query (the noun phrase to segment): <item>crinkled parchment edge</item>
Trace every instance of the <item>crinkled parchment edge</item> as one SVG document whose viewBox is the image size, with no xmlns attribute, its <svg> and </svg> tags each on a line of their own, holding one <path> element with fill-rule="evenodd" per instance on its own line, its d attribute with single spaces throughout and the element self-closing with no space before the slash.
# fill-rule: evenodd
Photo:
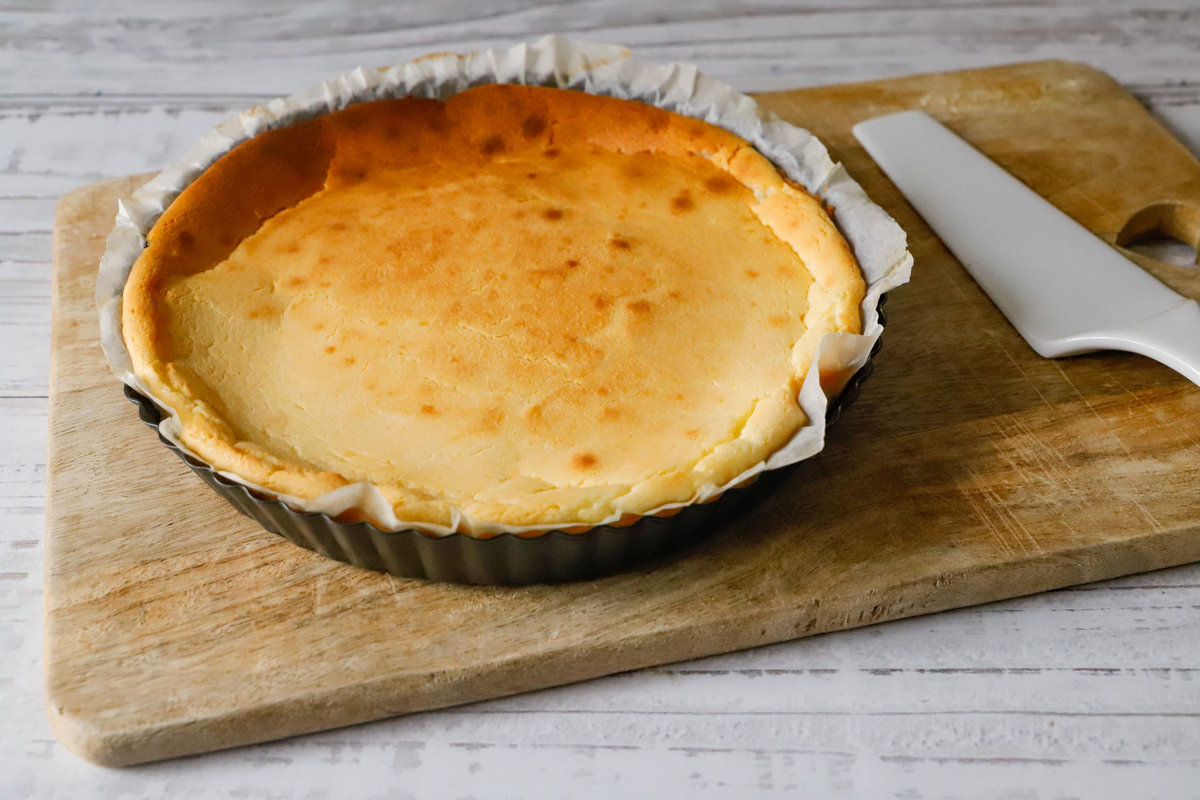
<svg viewBox="0 0 1200 800">
<path fill-rule="evenodd" d="M 671 503 L 646 513 L 654 514 L 711 498 L 765 470 L 779 468 L 813 456 L 823 448 L 827 400 L 819 384 L 819 371 L 846 369 L 853 372 L 863 365 L 882 330 L 876 316 L 880 295 L 908 281 L 912 263 L 903 229 L 865 194 L 813 135 L 760 109 L 752 99 L 685 64 L 646 65 L 621 47 L 576 41 L 553 34 L 532 43 L 462 55 L 436 55 L 377 70 L 356 69 L 294 95 L 250 108 L 216 127 L 120 206 L 99 267 L 96 291 L 102 346 L 109 365 L 121 381 L 154 400 L 166 412 L 159 432 L 195 458 L 179 441 L 180 423 L 177 415 L 136 377 L 121 332 L 121 295 L 133 264 L 146 245 L 147 232 L 174 198 L 225 152 L 257 134 L 366 101 L 407 96 L 441 99 L 481 84 L 503 83 L 551 86 L 640 101 L 724 127 L 747 140 L 788 175 L 836 209 L 836 224 L 852 247 L 868 284 L 861 308 L 865 329 L 861 335 L 837 334 L 823 337 L 798 399 L 809 421 L 786 445 L 724 486 L 705 485 L 689 503 Z M 450 527 L 401 521 L 375 485 L 357 482 L 310 500 L 275 493 L 223 471 L 221 475 L 300 510 L 335 515 L 356 507 L 385 530 L 416 528 L 439 536 L 455 532 L 520 533 L 561 528 L 565 525 L 508 526 L 470 520 L 456 512 Z M 616 522 L 616 515 L 592 525 Z"/>
</svg>

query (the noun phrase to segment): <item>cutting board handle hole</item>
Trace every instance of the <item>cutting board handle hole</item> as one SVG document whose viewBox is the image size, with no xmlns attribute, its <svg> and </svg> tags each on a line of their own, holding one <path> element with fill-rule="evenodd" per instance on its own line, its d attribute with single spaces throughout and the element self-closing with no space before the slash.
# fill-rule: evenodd
<svg viewBox="0 0 1200 800">
<path fill-rule="evenodd" d="M 1162 202 L 1147 206 L 1136 212 L 1126 223 L 1118 235 L 1117 244 L 1156 260 L 1177 266 L 1190 267 L 1200 267 L 1200 256 L 1197 251 L 1200 246 L 1200 207 L 1178 202 Z"/>
</svg>

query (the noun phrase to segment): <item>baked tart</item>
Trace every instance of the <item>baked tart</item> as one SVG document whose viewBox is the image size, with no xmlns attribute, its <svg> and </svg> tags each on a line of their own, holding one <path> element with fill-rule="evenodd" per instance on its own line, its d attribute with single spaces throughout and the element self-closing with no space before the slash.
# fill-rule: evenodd
<svg viewBox="0 0 1200 800">
<path fill-rule="evenodd" d="M 771 469 L 820 449 L 825 394 L 837 394 L 878 338 L 875 304 L 887 280 L 869 283 L 825 203 L 732 130 L 647 103 L 568 88 L 505 83 L 496 78 L 444 91 L 362 91 L 344 106 L 284 115 L 179 180 L 182 190 L 141 221 L 146 236 L 119 291 L 119 345 L 129 355 L 124 377 L 143 397 L 143 415 L 212 485 L 269 528 L 334 557 L 390 571 L 480 582 L 524 582 L 592 575 L 587 562 L 564 570 L 491 568 L 480 547 L 500 539 L 561 550 L 563 543 L 663 526 Z M 427 552 L 402 561 L 392 539 L 401 533 L 457 551 L 449 568 Z M 796 447 L 815 426 L 817 444 Z"/>
<path fill-rule="evenodd" d="M 210 464 L 274 492 L 310 499 L 357 481 L 376 485 L 401 520 L 471 530 L 475 522 L 523 526 L 587 525 L 688 501 L 709 485 L 722 486 L 772 455 L 807 421 L 796 399 L 822 336 L 860 332 L 864 282 L 851 251 L 816 197 L 788 182 L 747 142 L 716 126 L 632 101 L 539 87 L 490 84 L 439 101 L 410 98 L 370 102 L 257 136 L 218 160 L 174 201 L 155 225 L 125 288 L 123 329 L 138 377 L 180 416 L 182 443 Z"/>
</svg>

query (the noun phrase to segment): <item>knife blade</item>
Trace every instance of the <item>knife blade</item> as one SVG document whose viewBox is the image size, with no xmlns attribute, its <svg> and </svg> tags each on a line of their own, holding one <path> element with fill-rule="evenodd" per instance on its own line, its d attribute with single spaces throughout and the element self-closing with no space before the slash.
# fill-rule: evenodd
<svg viewBox="0 0 1200 800">
<path fill-rule="evenodd" d="M 1174 292 L 925 113 L 906 111 L 861 122 L 852 128 L 856 138 L 1034 350 L 1050 358 L 1108 349 L 1129 351 L 1153 358 L 1200 385 L 1200 304 Z"/>
</svg>

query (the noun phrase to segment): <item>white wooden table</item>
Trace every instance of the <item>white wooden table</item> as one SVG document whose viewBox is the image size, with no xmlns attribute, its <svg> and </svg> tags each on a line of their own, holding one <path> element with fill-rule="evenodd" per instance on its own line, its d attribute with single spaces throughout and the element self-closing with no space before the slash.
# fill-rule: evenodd
<svg viewBox="0 0 1200 800">
<path fill-rule="evenodd" d="M 776 89 L 1054 57 L 1081 60 L 1108 71 L 1140 97 L 1194 152 L 1200 152 L 1200 6 L 1193 0 L 1134 2 L 982 2 L 847 3 L 823 10 L 816 2 L 679 3 L 671 7 L 618 0 L 549 3 L 405 1 L 315 3 L 166 0 L 86 4 L 18 0 L 0 3 L 0 515 L 0 695 L 0 797 L 340 798 L 345 797 L 567 798 L 653 796 L 665 798 L 828 797 L 1200 797 L 1200 564 L 981 607 L 835 634 L 502 700 L 143 767 L 110 771 L 82 762 L 54 740 L 44 719 L 41 685 L 41 588 L 52 213 L 59 195 L 90 180 L 157 169 L 215 123 L 245 106 L 356 66 L 391 63 L 428 52 L 505 44 L 553 31 L 629 45 L 645 60 L 687 60 L 742 89 Z"/>
</svg>

